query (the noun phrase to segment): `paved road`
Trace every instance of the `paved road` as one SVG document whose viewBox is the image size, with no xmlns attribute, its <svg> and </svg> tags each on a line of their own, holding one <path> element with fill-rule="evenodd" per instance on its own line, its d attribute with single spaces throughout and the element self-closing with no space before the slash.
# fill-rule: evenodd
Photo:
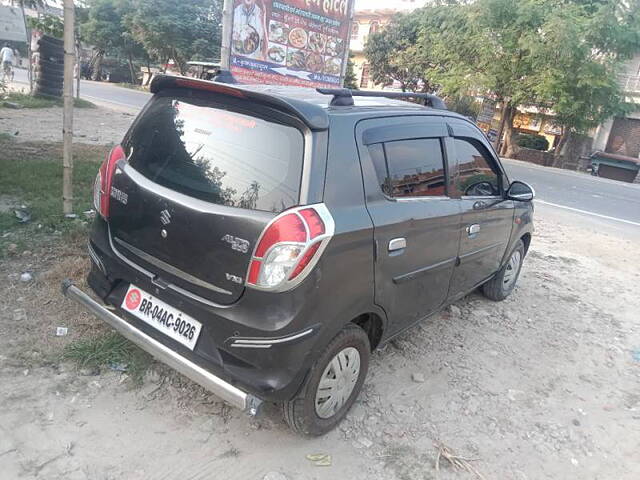
<svg viewBox="0 0 640 480">
<path fill-rule="evenodd" d="M 586 174 L 546 167 L 541 167 L 524 162 L 505 160 L 504 164 L 511 180 L 518 179 L 526 182 L 532 185 L 536 191 L 538 203 L 546 204 L 582 215 L 586 215 L 608 221 L 624 224 L 640 229 L 640 185 L 610 180 L 591 176 Z"/>
<path fill-rule="evenodd" d="M 138 110 L 144 106 L 150 97 L 150 93 L 119 87 L 113 84 L 81 80 L 80 93 L 81 98 L 97 103 Z M 14 81 L 23 84 L 28 84 L 27 70 L 16 69 L 15 74 Z"/>
<path fill-rule="evenodd" d="M 619 228 L 632 229 L 640 229 L 640 186 L 590 176 L 586 174 L 557 169 L 541 167 L 523 162 L 505 160 L 504 164 L 511 179 L 519 179 L 532 185 L 537 192 L 537 203 L 565 211 L 585 220 L 589 218 L 601 225 L 615 225 Z M 150 94 L 109 84 L 82 80 L 80 89 L 81 97 L 98 103 L 138 110 L 148 101 Z M 26 70 L 16 70 L 16 81 L 27 83 Z"/>
</svg>

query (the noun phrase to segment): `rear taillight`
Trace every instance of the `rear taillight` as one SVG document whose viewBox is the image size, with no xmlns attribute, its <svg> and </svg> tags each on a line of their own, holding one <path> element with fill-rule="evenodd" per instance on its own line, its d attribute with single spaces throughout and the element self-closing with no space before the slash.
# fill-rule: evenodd
<svg viewBox="0 0 640 480">
<path fill-rule="evenodd" d="M 126 160 L 125 152 L 121 146 L 117 144 L 110 152 L 98 171 L 94 185 L 94 206 L 97 212 L 105 219 L 109 218 L 110 200 L 113 176 L 116 169 L 116 165 L 119 160 Z"/>
<path fill-rule="evenodd" d="M 317 262 L 327 244 L 333 235 L 334 231 L 334 224 L 332 216 L 324 204 L 319 204 L 311 206 L 299 207 L 282 213 L 267 225 L 256 244 L 249 267 L 246 282 L 248 286 L 259 289 L 274 291 L 283 291 L 292 288 L 303 280 Z"/>
</svg>

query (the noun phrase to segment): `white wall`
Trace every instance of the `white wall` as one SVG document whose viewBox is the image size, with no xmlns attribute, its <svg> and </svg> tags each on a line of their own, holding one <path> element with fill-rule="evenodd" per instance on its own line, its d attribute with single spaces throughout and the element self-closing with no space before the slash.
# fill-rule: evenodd
<svg viewBox="0 0 640 480">
<path fill-rule="evenodd" d="M 421 7 L 427 4 L 431 0 L 356 0 L 355 9 L 358 10 L 391 9 L 404 10 L 409 10 Z"/>
<path fill-rule="evenodd" d="M 636 76 L 640 75 L 640 54 L 637 54 L 636 56 L 625 65 L 624 73 L 628 75 Z"/>
</svg>

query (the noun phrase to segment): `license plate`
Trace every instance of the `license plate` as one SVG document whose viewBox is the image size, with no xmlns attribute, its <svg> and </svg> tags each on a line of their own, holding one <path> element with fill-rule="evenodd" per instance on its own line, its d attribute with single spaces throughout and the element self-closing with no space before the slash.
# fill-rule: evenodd
<svg viewBox="0 0 640 480">
<path fill-rule="evenodd" d="M 186 346 L 193 351 L 201 330 L 202 324 L 179 310 L 156 298 L 135 285 L 131 284 L 128 289 L 121 306 L 122 309 L 132 314 L 166 335 Z"/>
</svg>

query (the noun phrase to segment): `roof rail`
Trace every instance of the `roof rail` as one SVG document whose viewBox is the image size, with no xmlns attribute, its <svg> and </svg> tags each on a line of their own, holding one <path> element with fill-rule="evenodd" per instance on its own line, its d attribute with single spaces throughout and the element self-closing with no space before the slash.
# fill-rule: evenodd
<svg viewBox="0 0 640 480">
<path fill-rule="evenodd" d="M 353 96 L 366 97 L 378 97 L 402 99 L 409 98 L 423 99 L 425 106 L 429 106 L 435 109 L 447 110 L 445 102 L 439 97 L 435 95 L 427 93 L 405 92 L 374 91 L 360 90 L 354 90 L 343 88 L 338 88 L 334 89 L 328 88 L 317 88 L 316 91 L 322 94 L 334 96 L 330 103 L 331 106 L 354 106 Z"/>
</svg>

